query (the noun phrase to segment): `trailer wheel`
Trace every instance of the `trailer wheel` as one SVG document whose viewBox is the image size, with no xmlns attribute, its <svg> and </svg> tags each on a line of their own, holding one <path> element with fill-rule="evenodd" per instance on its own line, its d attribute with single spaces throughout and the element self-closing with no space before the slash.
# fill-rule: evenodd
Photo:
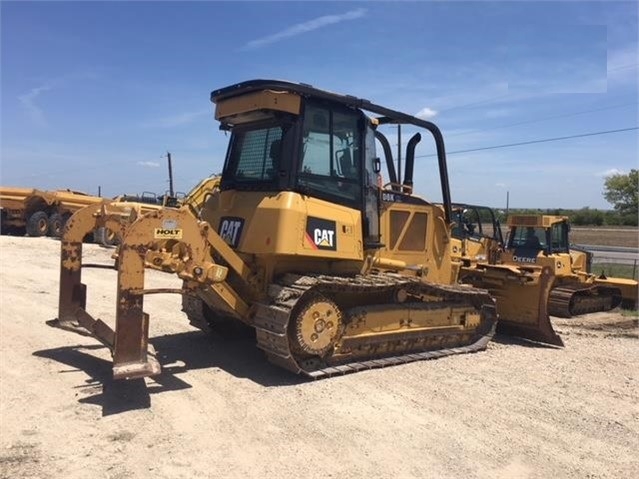
<svg viewBox="0 0 639 479">
<path fill-rule="evenodd" d="M 95 229 L 93 233 L 93 240 L 94 242 L 103 246 L 112 246 L 116 245 L 119 241 L 116 233 L 109 229 L 104 227 L 100 227 Z"/>
<path fill-rule="evenodd" d="M 56 238 L 60 238 L 62 235 L 63 229 L 66 222 L 66 218 L 59 213 L 53 213 L 49 218 L 48 236 Z"/>
<path fill-rule="evenodd" d="M 49 219 L 47 213 L 43 211 L 37 211 L 28 218 L 26 226 L 27 234 L 33 237 L 40 237 L 46 235 L 49 228 Z"/>
<path fill-rule="evenodd" d="M 0 209 L 0 235 L 5 235 L 9 234 L 10 229 L 6 224 L 6 212 L 4 209 Z"/>
</svg>

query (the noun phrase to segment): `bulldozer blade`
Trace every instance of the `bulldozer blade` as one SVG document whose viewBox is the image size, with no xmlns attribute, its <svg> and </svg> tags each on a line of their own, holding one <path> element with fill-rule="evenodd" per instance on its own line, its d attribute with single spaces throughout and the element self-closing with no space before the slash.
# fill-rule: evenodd
<svg viewBox="0 0 639 479">
<path fill-rule="evenodd" d="M 631 310 L 639 308 L 639 289 L 638 282 L 635 280 L 626 278 L 610 277 L 606 277 L 602 275 L 602 276 L 596 278 L 594 283 L 598 286 L 618 290 L 621 296 L 620 301 L 622 308 Z"/>
<path fill-rule="evenodd" d="M 547 305 L 554 278 L 550 268 L 543 268 L 537 281 L 521 285 L 517 284 L 508 285 L 509 292 L 507 297 L 497 297 L 497 308 L 499 319 L 497 333 L 509 335 L 557 346 L 563 347 L 564 343 L 561 338 L 554 330 L 549 317 Z"/>
<path fill-rule="evenodd" d="M 467 281 L 476 286 L 488 289 L 496 302 L 498 318 L 497 333 L 557 346 L 564 346 L 562 339 L 554 330 L 549 318 L 547 305 L 554 278 L 550 268 L 536 269 L 521 269 L 516 267 L 501 265 L 478 265 L 477 268 L 471 268 L 466 271 Z"/>
</svg>

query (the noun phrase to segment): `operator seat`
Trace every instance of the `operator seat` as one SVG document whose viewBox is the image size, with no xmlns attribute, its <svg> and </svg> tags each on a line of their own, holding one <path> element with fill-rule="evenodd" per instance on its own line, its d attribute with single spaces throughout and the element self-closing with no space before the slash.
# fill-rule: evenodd
<svg viewBox="0 0 639 479">
<path fill-rule="evenodd" d="M 538 237 L 536 235 L 532 234 L 527 237 L 525 242 L 524 247 L 530 249 L 534 249 L 538 250 L 542 249 L 542 247 Z"/>
</svg>

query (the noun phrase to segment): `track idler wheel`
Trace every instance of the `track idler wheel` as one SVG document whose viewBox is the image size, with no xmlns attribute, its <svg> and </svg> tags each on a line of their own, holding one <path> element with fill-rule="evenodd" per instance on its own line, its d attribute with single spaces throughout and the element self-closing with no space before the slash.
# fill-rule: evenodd
<svg viewBox="0 0 639 479">
<path fill-rule="evenodd" d="M 304 304 L 296 315 L 292 319 L 291 340 L 295 350 L 304 355 L 318 356 L 323 357 L 332 350 L 338 338 L 338 334 L 341 328 L 342 316 L 340 309 L 333 301 L 320 294 L 313 294 Z"/>
</svg>

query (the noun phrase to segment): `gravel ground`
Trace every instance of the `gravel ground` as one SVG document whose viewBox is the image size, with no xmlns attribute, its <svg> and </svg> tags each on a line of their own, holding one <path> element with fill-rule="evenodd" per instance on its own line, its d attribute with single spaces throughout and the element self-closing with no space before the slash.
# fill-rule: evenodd
<svg viewBox="0 0 639 479">
<path fill-rule="evenodd" d="M 0 478 L 202 478 L 206 477 L 341 478 L 639 478 L 639 376 L 639 349 L 637 319 L 617 312 L 592 314 L 573 320 L 552 320 L 567 346 L 560 350 L 499 337 L 483 352 L 409 364 L 316 381 L 306 381 L 268 364 L 250 337 L 207 335 L 190 327 L 180 308 L 178 295 L 157 295 L 145 299 L 145 309 L 151 316 L 151 340 L 163 365 L 163 374 L 153 379 L 118 382 L 112 381 L 108 351 L 93 339 L 48 327 L 45 322 L 57 316 L 59 242 L 51 239 L 0 237 L 0 448 Z M 109 322 L 114 316 L 116 271 L 87 269 L 83 277 L 89 288 L 88 310 Z M 110 262 L 110 250 L 89 244 L 84 250 L 90 262 Z M 148 275 L 149 284 L 169 287 L 176 284 L 175 277 L 152 271 Z"/>
</svg>

